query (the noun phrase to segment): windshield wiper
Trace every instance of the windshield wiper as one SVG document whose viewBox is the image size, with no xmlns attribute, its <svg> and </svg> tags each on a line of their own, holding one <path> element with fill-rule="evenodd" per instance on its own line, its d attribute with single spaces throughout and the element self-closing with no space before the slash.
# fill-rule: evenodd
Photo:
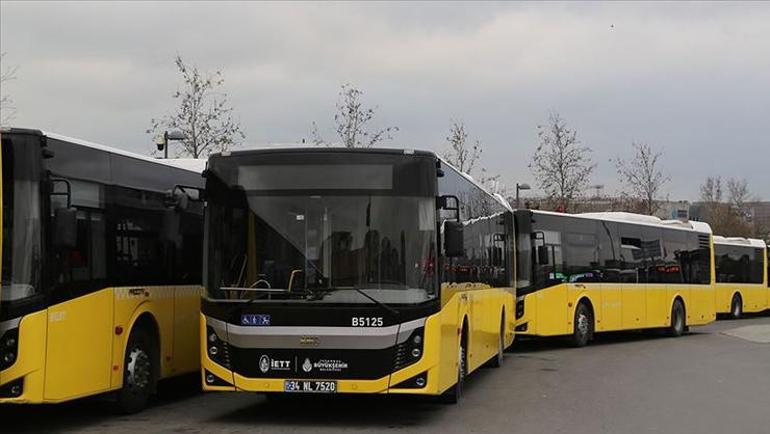
<svg viewBox="0 0 770 434">
<path fill-rule="evenodd" d="M 364 290 L 360 288 L 354 287 L 353 289 L 357 292 L 376 304 L 384 309 L 388 311 L 392 314 L 397 316 L 401 314 L 399 311 L 386 304 L 367 294 Z"/>
</svg>

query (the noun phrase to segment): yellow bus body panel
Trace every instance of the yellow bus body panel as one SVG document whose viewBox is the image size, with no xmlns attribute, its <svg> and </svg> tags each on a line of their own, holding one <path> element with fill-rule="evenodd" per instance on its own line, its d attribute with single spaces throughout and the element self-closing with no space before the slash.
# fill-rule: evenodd
<svg viewBox="0 0 770 434">
<path fill-rule="evenodd" d="M 574 329 L 573 321 L 576 307 L 582 299 L 588 300 L 594 311 L 595 331 L 600 332 L 669 327 L 671 319 L 671 312 L 675 299 L 681 298 L 685 306 L 687 325 L 700 325 L 709 323 L 715 319 L 715 294 L 713 285 L 657 284 L 612 284 L 596 283 L 574 284 L 563 283 L 523 296 L 524 306 L 524 315 L 516 321 L 516 327 L 522 328 L 526 323 L 526 329 L 517 333 L 536 336 L 558 336 L 571 334 Z"/>
<path fill-rule="evenodd" d="M 47 311 L 43 310 L 24 316 L 19 325 L 19 337 L 25 337 L 18 341 L 18 348 L 17 361 L 10 367 L 0 373 L 0 385 L 8 383 L 24 376 L 24 391 L 21 396 L 14 398 L 0 398 L 0 403 L 8 402 L 21 403 L 36 403 L 43 402 L 44 398 L 45 364 L 45 346 L 48 320 Z"/>
<path fill-rule="evenodd" d="M 110 372 L 112 357 L 111 353 L 113 314 L 112 303 L 113 289 L 105 289 L 52 306 L 48 310 L 48 334 L 46 346 L 45 400 L 55 402 L 104 392 L 110 388 Z M 20 336 L 20 340 L 27 338 Z"/>
<path fill-rule="evenodd" d="M 743 312 L 750 313 L 760 312 L 768 309 L 768 293 L 770 293 L 770 289 L 764 284 L 734 283 L 716 283 L 717 299 L 717 313 L 722 314 L 726 314 L 730 312 L 731 308 L 732 299 L 735 294 L 740 294 L 743 306 Z"/>
<path fill-rule="evenodd" d="M 469 373 L 474 371 L 497 354 L 501 315 L 503 308 L 507 316 L 503 325 L 505 332 L 505 348 L 513 343 L 513 297 L 509 290 L 478 285 L 462 284 L 444 286 L 443 307 L 439 312 L 428 317 L 425 321 L 423 354 L 419 361 L 387 376 L 371 380 L 336 380 L 338 393 L 385 393 L 437 395 L 452 387 L 457 380 L 459 346 L 463 320 L 468 319 L 469 334 L 468 339 L 468 363 Z M 200 346 L 202 381 L 204 390 L 211 391 L 284 392 L 284 380 L 294 377 L 261 379 L 244 377 L 212 361 L 206 351 L 206 317 L 200 314 Z M 427 372 L 428 380 L 425 387 L 418 389 L 402 389 L 391 387 L 423 372 Z M 232 386 L 208 386 L 205 380 L 206 370 Z"/>
<path fill-rule="evenodd" d="M 51 306 L 41 311 L 26 315 L 21 319 L 19 327 L 19 353 L 16 362 L 7 370 L 0 372 L 0 386 L 24 376 L 24 391 L 20 397 L 0 399 L 0 403 L 55 403 L 115 390 L 122 387 L 124 361 L 127 342 L 135 322 L 143 315 L 148 315 L 157 326 L 159 335 L 161 378 L 193 372 L 199 368 L 199 344 L 197 320 L 199 313 L 201 286 L 158 286 L 144 287 L 107 288 Z"/>
</svg>

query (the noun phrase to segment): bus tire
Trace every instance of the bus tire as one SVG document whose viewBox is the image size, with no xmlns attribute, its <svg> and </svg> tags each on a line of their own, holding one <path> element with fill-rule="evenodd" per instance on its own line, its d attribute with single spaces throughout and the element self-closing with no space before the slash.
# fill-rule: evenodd
<svg viewBox="0 0 770 434">
<path fill-rule="evenodd" d="M 735 293 L 732 298 L 731 302 L 730 317 L 733 319 L 740 319 L 743 314 L 743 309 L 742 298 L 740 293 Z"/>
<path fill-rule="evenodd" d="M 117 399 L 116 406 L 118 411 L 125 414 L 135 413 L 145 408 L 153 391 L 156 387 L 158 370 L 156 353 L 155 340 L 143 326 L 132 330 L 127 345 L 124 360 L 122 388 L 117 393 Z"/>
<path fill-rule="evenodd" d="M 586 346 L 593 336 L 594 328 L 593 314 L 585 301 L 581 301 L 576 308 L 573 325 L 573 333 L 570 339 L 570 343 L 575 347 L 582 347 Z"/>
<path fill-rule="evenodd" d="M 498 339 L 498 349 L 497 353 L 489 362 L 489 366 L 494 368 L 498 368 L 502 366 L 504 362 L 505 342 L 505 313 L 502 314 Z"/>
<path fill-rule="evenodd" d="M 461 397 L 465 379 L 467 375 L 467 331 L 465 327 L 463 327 L 458 352 L 458 363 L 457 382 L 449 389 L 441 395 L 441 401 L 448 404 L 457 404 Z"/>
<path fill-rule="evenodd" d="M 672 337 L 678 337 L 683 335 L 685 331 L 686 327 L 686 322 L 684 305 L 680 299 L 676 299 L 672 307 L 671 316 L 671 323 L 668 329 L 668 335 Z"/>
</svg>

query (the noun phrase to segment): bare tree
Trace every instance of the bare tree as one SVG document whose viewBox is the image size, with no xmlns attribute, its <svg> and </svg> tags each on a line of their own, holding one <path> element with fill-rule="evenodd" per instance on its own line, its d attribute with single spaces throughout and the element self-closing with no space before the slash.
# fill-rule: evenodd
<svg viewBox="0 0 770 434">
<path fill-rule="evenodd" d="M 730 178 L 727 182 L 727 201 L 735 211 L 744 216 L 749 216 L 749 211 L 748 202 L 752 202 L 752 197 L 748 187 L 748 182 L 744 179 Z"/>
<path fill-rule="evenodd" d="M 350 148 L 370 148 L 383 141 L 392 139 L 392 134 L 399 130 L 396 126 L 371 131 L 367 128 L 373 119 L 378 106 L 368 108 L 364 107 L 361 98 L 364 92 L 348 83 L 342 85 L 336 105 L 337 110 L 334 116 L 337 134 L 343 147 Z M 317 124 L 313 121 L 311 132 L 311 142 L 317 145 L 334 146 L 334 143 L 328 142 L 322 138 L 318 130 Z"/>
<path fill-rule="evenodd" d="M 556 209 L 567 211 L 574 199 L 580 196 L 585 188 L 589 185 L 590 177 L 596 166 L 592 161 L 590 148 L 583 146 L 577 138 L 576 131 L 568 128 L 565 121 L 557 114 L 551 114 L 546 125 L 538 125 L 538 133 L 539 143 L 529 166 L 540 187 L 545 193 Z"/>
<path fill-rule="evenodd" d="M 468 135 L 463 122 L 454 121 L 450 129 L 450 134 L 445 138 L 449 144 L 449 149 L 444 154 L 445 159 L 463 173 L 471 174 L 482 153 L 482 146 L 480 141 L 476 140 L 470 143 L 468 141 Z"/>
<path fill-rule="evenodd" d="M 469 141 L 469 136 L 463 122 L 453 121 L 451 126 L 449 136 L 445 137 L 449 145 L 449 149 L 443 153 L 443 157 L 451 164 L 462 172 L 472 176 L 490 192 L 505 195 L 509 193 L 507 186 L 501 182 L 501 176 L 498 174 L 492 174 L 486 168 L 478 166 L 483 150 L 483 144 L 479 139 Z"/>
<path fill-rule="evenodd" d="M 664 174 L 658 164 L 663 153 L 654 151 L 651 146 L 645 143 L 632 143 L 635 153 L 634 158 L 629 161 L 624 160 L 619 157 L 614 160 L 621 184 L 624 189 L 621 194 L 635 201 L 640 202 L 643 212 L 649 215 L 654 215 L 658 210 L 660 206 L 656 199 L 664 185 L 669 181 L 670 177 Z"/>
<path fill-rule="evenodd" d="M 728 194 L 726 203 L 724 199 L 724 185 L 721 177 L 707 177 L 705 181 L 700 187 L 700 195 L 702 211 L 702 219 L 710 224 L 714 233 L 726 236 L 752 236 L 754 229 L 747 219 L 746 204 L 749 197 L 747 182 L 733 179 L 727 180 Z M 740 207 L 735 206 L 740 203 Z"/>
<path fill-rule="evenodd" d="M 181 141 L 182 151 L 178 156 L 189 156 L 193 158 L 204 157 L 215 151 L 225 151 L 245 137 L 238 121 L 233 118 L 233 108 L 228 104 L 227 95 L 218 89 L 225 83 L 220 70 L 212 74 L 200 72 L 196 66 L 188 66 L 178 54 L 175 59 L 175 63 L 182 77 L 183 85 L 182 90 L 177 90 L 173 95 L 179 105 L 175 112 L 160 118 L 153 118 L 147 133 L 156 135 L 168 130 L 180 130 L 187 138 Z"/>
<path fill-rule="evenodd" d="M 18 66 L 5 66 L 2 61 L 5 57 L 7 53 L 0 53 L 0 125 L 7 125 L 15 118 L 16 110 L 13 100 L 10 95 L 6 93 L 7 86 L 9 81 L 16 79 L 16 74 L 18 70 Z"/>
<path fill-rule="evenodd" d="M 700 198 L 702 202 L 707 203 L 717 203 L 722 201 L 722 196 L 723 192 L 722 183 L 721 177 L 712 177 L 708 176 L 705 181 L 699 188 L 700 192 Z"/>
</svg>

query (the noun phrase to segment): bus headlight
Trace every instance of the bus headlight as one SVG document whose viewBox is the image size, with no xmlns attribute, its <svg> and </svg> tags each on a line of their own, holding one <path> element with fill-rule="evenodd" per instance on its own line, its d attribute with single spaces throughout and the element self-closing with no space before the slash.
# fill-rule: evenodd
<svg viewBox="0 0 770 434">
<path fill-rule="evenodd" d="M 0 371 L 7 369 L 15 363 L 18 353 L 18 327 L 5 332 L 0 339 Z"/>
</svg>

